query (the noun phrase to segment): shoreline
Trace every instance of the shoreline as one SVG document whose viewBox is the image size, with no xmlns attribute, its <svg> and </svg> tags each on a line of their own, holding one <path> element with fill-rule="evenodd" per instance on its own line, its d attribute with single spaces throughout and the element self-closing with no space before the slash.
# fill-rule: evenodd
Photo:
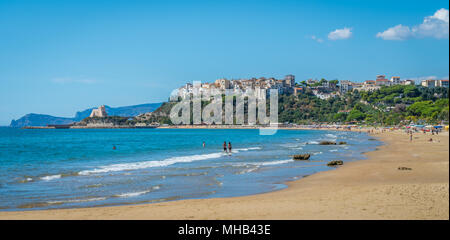
<svg viewBox="0 0 450 240">
<path fill-rule="evenodd" d="M 448 150 L 448 131 L 437 136 L 428 134 L 415 133 L 413 142 L 409 143 L 409 137 L 401 131 L 383 132 L 378 131 L 370 135 L 385 143 L 375 151 L 364 153 L 367 159 L 348 163 L 334 170 L 321 172 L 294 181 L 284 182 L 288 187 L 280 190 L 252 195 L 238 197 L 203 199 L 193 199 L 147 204 L 84 208 L 6 212 L 0 212 L 0 219 L 445 219 L 449 219 Z M 413 169 L 411 170 L 398 170 L 399 166 Z M 426 142 L 429 137 L 435 138 L 435 142 Z M 410 151 L 415 148 L 416 152 Z"/>
<path fill-rule="evenodd" d="M 332 125 L 333 127 L 326 125 L 317 125 L 317 127 L 310 127 L 315 125 L 309 125 L 291 126 L 281 125 L 276 127 L 255 125 L 225 125 L 179 125 L 157 126 L 93 126 L 67 126 L 63 125 L 59 126 L 33 126 L 21 127 L 21 129 L 268 129 L 291 130 L 343 130 L 348 131 L 347 127 L 352 127 L 352 129 L 371 129 L 377 127 L 365 127 L 354 125 L 339 125 L 337 128 L 336 125 Z"/>
</svg>

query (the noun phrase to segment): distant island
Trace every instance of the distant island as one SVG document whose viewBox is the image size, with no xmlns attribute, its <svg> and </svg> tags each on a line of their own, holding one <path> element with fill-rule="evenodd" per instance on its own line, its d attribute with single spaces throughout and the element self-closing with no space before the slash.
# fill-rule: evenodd
<svg viewBox="0 0 450 240">
<path fill-rule="evenodd" d="M 77 112 L 73 118 L 58 117 L 49 115 L 32 113 L 28 114 L 24 116 L 19 119 L 11 121 L 10 127 L 19 127 L 36 126 L 59 125 L 71 124 L 82 120 L 90 116 L 94 107 L 81 111 Z M 162 103 L 150 103 L 148 104 L 142 104 L 138 105 L 126 106 L 114 108 L 109 106 L 105 106 L 105 111 L 109 116 L 130 117 L 134 117 L 140 114 L 152 112 L 161 106 Z"/>
</svg>

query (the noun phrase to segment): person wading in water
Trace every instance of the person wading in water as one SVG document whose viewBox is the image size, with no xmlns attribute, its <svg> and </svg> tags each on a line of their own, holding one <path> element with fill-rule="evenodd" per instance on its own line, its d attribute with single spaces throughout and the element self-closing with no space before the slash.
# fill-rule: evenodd
<svg viewBox="0 0 450 240">
<path fill-rule="evenodd" d="M 227 150 L 227 146 L 226 141 L 224 141 L 223 146 L 224 151 L 226 154 Z"/>
<path fill-rule="evenodd" d="M 230 155 L 232 152 L 232 147 L 231 142 L 228 142 L 228 151 Z"/>
</svg>

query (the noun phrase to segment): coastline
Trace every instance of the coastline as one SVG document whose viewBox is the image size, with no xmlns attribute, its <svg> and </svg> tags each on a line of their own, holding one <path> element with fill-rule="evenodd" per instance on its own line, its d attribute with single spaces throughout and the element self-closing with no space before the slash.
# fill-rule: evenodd
<svg viewBox="0 0 450 240">
<path fill-rule="evenodd" d="M 429 134 L 416 133 L 412 143 L 406 134 L 400 131 L 391 132 L 376 132 L 371 135 L 386 143 L 376 151 L 365 153 L 368 159 L 347 163 L 334 170 L 317 173 L 307 177 L 287 183 L 287 188 L 272 192 L 240 197 L 184 200 L 140 205 L 126 205 L 111 207 L 103 207 L 7 212 L 0 212 L 0 219 L 449 219 L 449 168 L 448 148 L 449 138 L 448 131 L 437 136 Z M 413 170 L 398 170 L 399 167 L 407 167 Z M 436 140 L 433 142 L 426 141 L 431 137 Z"/>
<path fill-rule="evenodd" d="M 105 125 L 107 126 L 75 126 L 62 125 L 58 126 L 32 126 L 22 127 L 22 129 L 268 129 L 291 130 L 334 130 L 339 131 L 345 130 L 349 126 L 353 126 L 353 130 L 355 128 L 354 125 L 341 125 L 338 127 L 326 127 L 323 125 L 318 125 L 318 127 L 311 127 L 310 125 L 298 126 L 288 126 L 284 125 L 276 127 L 265 126 L 255 125 L 179 125 L 157 126 L 130 126 L 126 125 L 122 126 L 121 125 L 113 126 Z M 372 127 L 370 128 L 364 127 L 364 129 L 372 129 Z"/>
</svg>

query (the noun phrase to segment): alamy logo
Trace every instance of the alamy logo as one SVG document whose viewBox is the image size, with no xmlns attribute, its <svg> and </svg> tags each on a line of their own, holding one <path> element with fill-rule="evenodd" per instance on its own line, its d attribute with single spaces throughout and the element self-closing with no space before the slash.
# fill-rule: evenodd
<svg viewBox="0 0 450 240">
<path fill-rule="evenodd" d="M 173 124 L 180 125 L 226 125 L 231 126 L 253 126 L 260 129 L 260 135 L 272 135 L 276 133 L 278 126 L 278 89 L 272 89 L 269 90 L 248 88 L 244 89 L 218 89 L 214 88 L 208 89 L 202 88 L 200 82 L 194 82 L 193 86 L 188 92 L 172 91 L 171 100 L 177 102 L 172 108 L 170 114 L 170 119 Z M 270 103 L 267 102 L 268 97 Z"/>
</svg>

